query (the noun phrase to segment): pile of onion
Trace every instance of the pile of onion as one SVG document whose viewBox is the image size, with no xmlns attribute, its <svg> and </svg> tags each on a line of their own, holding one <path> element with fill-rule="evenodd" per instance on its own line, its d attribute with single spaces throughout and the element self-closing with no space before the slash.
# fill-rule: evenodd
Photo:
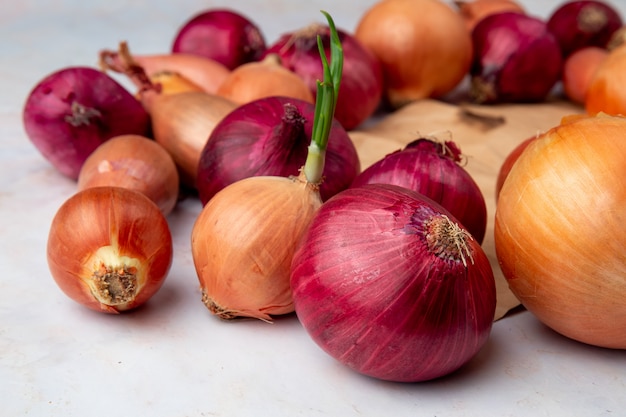
<svg viewBox="0 0 626 417">
<path fill-rule="evenodd" d="M 535 17 L 515 12 L 503 12 L 487 16 L 477 24 L 472 32 L 472 38 L 474 49 L 474 60 L 470 70 L 471 82 L 470 94 L 474 102 L 481 103 L 514 102 L 535 102 L 544 100 L 561 77 L 563 62 L 560 47 L 556 39 L 548 29 L 544 21 Z"/>
<path fill-rule="evenodd" d="M 423 195 L 403 187 L 386 184 L 369 184 L 343 191 L 332 198 L 319 209 L 302 239 L 292 263 L 291 284 L 297 317 L 314 341 L 333 358 L 360 373 L 384 380 L 407 382 L 428 380 L 446 375 L 458 369 L 470 360 L 488 340 L 496 306 L 495 280 L 489 261 L 481 247 L 447 210 Z"/>
<path fill-rule="evenodd" d="M 50 228 L 47 245 L 47 258 L 50 271 L 55 281 L 64 293 L 76 302 L 96 311 L 107 313 L 118 313 L 136 308 L 146 303 L 161 287 L 169 272 L 173 255 L 172 237 L 166 219 L 154 202 L 142 193 L 134 190 L 118 187 L 104 186 L 84 189 L 71 197 L 61 206 L 55 215 Z"/>
<path fill-rule="evenodd" d="M 559 125 L 532 140 L 513 165 L 500 191 L 495 217 L 495 245 L 498 261 L 511 290 L 526 308 L 545 324 L 565 336 L 592 345 L 622 349 L 626 348 L 626 265 L 624 254 L 626 230 L 626 190 L 621 179 L 626 175 L 626 117 L 601 115 L 567 118 Z"/>
<path fill-rule="evenodd" d="M 23 121 L 26 134 L 38 150 L 58 171 L 75 180 L 85 160 L 100 144 L 113 137 L 124 134 L 148 135 L 150 119 L 148 114 L 138 101 L 120 84 L 108 75 L 96 69 L 88 67 L 67 67 L 54 72 L 39 81 L 28 95 L 23 110 Z"/>
<path fill-rule="evenodd" d="M 464 20 L 451 6 L 440 0 L 386 0 L 375 3 L 360 19 L 355 31 L 355 38 L 378 58 L 382 66 L 386 102 L 395 108 L 415 100 L 430 97 L 440 97 L 453 90 L 464 78 L 469 70 L 472 59 L 472 41 Z"/>
<path fill-rule="evenodd" d="M 357 176 L 353 182 L 352 187 L 361 186 L 365 184 L 382 183 L 392 184 L 405 187 L 421 193 L 439 203 L 457 218 L 468 230 L 478 242 L 482 243 L 486 231 L 487 217 L 486 204 L 482 193 L 478 185 L 467 171 L 460 165 L 463 160 L 460 148 L 452 141 L 438 141 L 427 138 L 420 138 L 408 144 L 402 149 L 387 155 L 374 163 Z"/>
<path fill-rule="evenodd" d="M 378 59 L 351 34 L 338 28 L 337 30 L 344 52 L 344 65 L 342 79 L 335 116 L 347 131 L 354 129 L 374 113 L 381 101 L 383 90 L 382 68 Z M 312 24 L 302 29 L 281 35 L 279 39 L 267 48 L 266 55 L 274 54 L 278 56 L 282 65 L 302 78 L 314 97 L 317 87 L 317 81 L 323 78 L 323 68 L 319 58 L 319 52 L 317 42 L 317 36 L 321 37 L 326 55 L 330 54 L 330 31 L 328 25 Z"/>
</svg>

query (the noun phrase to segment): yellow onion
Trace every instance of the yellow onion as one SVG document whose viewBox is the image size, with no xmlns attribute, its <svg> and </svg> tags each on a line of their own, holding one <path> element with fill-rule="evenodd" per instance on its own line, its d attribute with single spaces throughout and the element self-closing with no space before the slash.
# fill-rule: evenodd
<svg viewBox="0 0 626 417">
<path fill-rule="evenodd" d="M 600 114 L 596 116 L 565 118 L 562 123 L 531 141 L 518 158 L 505 179 L 499 195 L 495 218 L 495 245 L 498 261 L 512 291 L 526 308 L 545 324 L 565 336 L 588 344 L 612 348 L 626 349 L 626 190 L 623 179 L 626 175 L 626 118 Z"/>
</svg>

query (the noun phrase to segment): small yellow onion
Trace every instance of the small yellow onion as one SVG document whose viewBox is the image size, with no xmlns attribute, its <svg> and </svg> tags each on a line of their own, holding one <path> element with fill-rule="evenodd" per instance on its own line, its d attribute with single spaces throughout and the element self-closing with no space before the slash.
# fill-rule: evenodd
<svg viewBox="0 0 626 417">
<path fill-rule="evenodd" d="M 271 321 L 271 316 L 292 313 L 294 309 L 290 281 L 290 267 L 297 243 L 308 226 L 315 213 L 322 204 L 317 185 L 307 182 L 302 175 L 293 178 L 268 176 L 251 177 L 234 183 L 221 190 L 204 207 L 193 226 L 192 235 L 192 253 L 202 292 L 203 302 L 211 312 L 221 318 L 249 317 Z"/>
<path fill-rule="evenodd" d="M 179 177 L 177 167 L 169 153 L 158 143 L 146 137 L 139 135 L 121 135 L 110 139 L 99 146 L 85 161 L 79 173 L 78 180 L 78 190 L 100 186 L 117 186 L 141 192 L 152 200 L 159 208 L 164 215 L 168 215 L 176 205 L 179 194 Z"/>
<path fill-rule="evenodd" d="M 595 116 L 565 118 L 561 124 L 534 139 L 520 155 L 508 174 L 500 192 L 495 217 L 495 245 L 498 261 L 512 291 L 526 308 L 545 324 L 565 336 L 591 345 L 626 349 L 626 189 L 623 180 L 626 175 L 626 117 L 599 114 Z"/>
</svg>

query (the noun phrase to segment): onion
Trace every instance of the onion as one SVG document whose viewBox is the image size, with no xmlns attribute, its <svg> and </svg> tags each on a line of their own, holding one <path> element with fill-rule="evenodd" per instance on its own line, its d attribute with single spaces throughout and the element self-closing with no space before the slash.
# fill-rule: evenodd
<svg viewBox="0 0 626 417">
<path fill-rule="evenodd" d="M 209 93 L 216 93 L 219 87 L 230 73 L 229 69 L 219 62 L 197 55 L 182 53 L 171 53 L 167 54 L 132 54 L 133 61 L 145 71 L 149 78 L 156 82 L 155 77 L 161 74 L 175 74 L 185 79 Z M 100 52 L 100 66 L 104 69 L 123 66 L 125 58 L 120 55 L 120 51 L 104 50 Z M 127 43 L 123 43 L 124 47 L 122 53 L 129 53 Z"/>
<path fill-rule="evenodd" d="M 330 15 L 323 11 L 331 27 L 332 41 L 330 65 L 324 54 L 320 52 L 324 65 L 324 78 L 318 85 L 312 138 L 306 160 L 297 177 L 265 176 L 250 177 L 233 183 L 220 191 L 204 206 L 193 227 L 192 234 L 192 255 L 202 290 L 204 303 L 211 312 L 221 318 L 249 317 L 270 321 L 272 316 L 294 312 L 289 280 L 291 260 L 297 244 L 313 216 L 322 203 L 319 191 L 326 151 L 333 120 L 341 77 L 343 56 L 340 42 Z"/>
<path fill-rule="evenodd" d="M 126 43 L 121 42 L 118 60 L 104 61 L 105 69 L 109 69 L 126 74 L 138 88 L 141 102 L 151 116 L 151 126 L 154 139 L 170 153 L 178 168 L 181 181 L 184 185 L 190 188 L 195 188 L 198 166 L 200 155 L 214 127 L 231 111 L 238 106 L 234 103 L 222 97 L 200 91 L 191 91 L 175 94 L 162 94 L 160 86 L 151 81 L 142 67 L 137 64 L 131 54 Z"/>
<path fill-rule="evenodd" d="M 563 55 L 567 56 L 580 48 L 588 46 L 606 47 L 614 32 L 622 26 L 622 20 L 617 10 L 605 2 L 593 0 L 572 0 L 564 2 L 552 12 L 547 21 L 548 30 L 553 33 L 560 45 Z"/>
<path fill-rule="evenodd" d="M 158 143 L 146 137 L 137 135 L 122 135 L 113 138 L 102 144 L 89 156 L 83 165 L 78 177 L 78 190 L 100 186 L 116 186 L 130 189 L 141 192 L 151 199 L 159 208 L 164 215 L 169 214 L 175 206 L 178 199 L 179 189 L 179 178 L 177 168 L 169 153 Z"/>
<path fill-rule="evenodd" d="M 584 104 L 589 87 L 594 76 L 601 63 L 605 60 L 609 53 L 607 49 L 593 46 L 587 46 L 579 49 L 568 56 L 564 62 L 562 78 L 563 90 L 566 96 L 573 102 L 579 104 Z"/>
<path fill-rule="evenodd" d="M 489 15 L 506 11 L 511 12 L 526 13 L 525 8 L 518 2 L 514 0 L 457 0 L 453 2 L 458 9 L 459 12 L 466 22 L 468 28 L 470 32 L 481 19 Z"/>
<path fill-rule="evenodd" d="M 258 26 L 247 17 L 238 12 L 228 9 L 210 9 L 197 14 L 183 24 L 178 30 L 173 41 L 172 52 L 177 53 L 187 53 L 202 56 L 217 61 L 232 70 L 242 64 L 258 60 L 261 56 L 266 47 L 264 37 Z"/>
<path fill-rule="evenodd" d="M 160 94 L 174 94 L 193 91 L 205 91 L 204 89 L 179 73 L 167 71 L 161 71 L 149 75 L 149 78 L 152 84 L 158 84 L 160 87 Z"/>
<path fill-rule="evenodd" d="M 545 324 L 565 336 L 592 345 L 622 349 L 626 348 L 626 262 L 624 255 L 626 228 L 623 221 L 626 216 L 626 188 L 621 180 L 626 174 L 626 117 L 603 115 L 571 118 L 541 135 L 529 145 L 514 164 L 502 186 L 495 215 L 495 245 L 497 258 L 511 290 L 526 308 Z"/>
<path fill-rule="evenodd" d="M 440 97 L 453 90 L 465 77 L 470 67 L 472 56 L 472 44 L 470 34 L 462 17 L 446 3 L 440 0 L 385 0 L 376 3 L 360 18 L 354 36 L 380 60 L 383 71 L 385 101 L 396 108 L 415 100 L 430 97 Z"/>
<path fill-rule="evenodd" d="M 486 231 L 487 217 L 486 204 L 482 193 L 478 185 L 466 170 L 460 164 L 462 160 L 461 151 L 453 141 L 439 142 L 426 138 L 420 138 L 410 143 L 403 149 L 389 154 L 373 164 L 356 177 L 352 184 L 352 187 L 375 183 L 386 183 L 405 187 L 420 192 L 440 204 L 454 215 L 456 219 L 467 228 L 477 242 L 482 243 Z"/>
<path fill-rule="evenodd" d="M 344 66 L 342 79 L 335 116 L 347 131 L 355 128 L 367 119 L 374 113 L 381 101 L 383 89 L 382 69 L 379 60 L 351 34 L 338 28 L 338 32 L 344 51 Z M 315 23 L 300 30 L 286 33 L 280 36 L 278 40 L 268 47 L 265 55 L 276 54 L 280 57 L 281 64 L 302 78 L 308 86 L 314 96 L 316 92 L 317 81 L 323 78 L 322 70 L 317 45 L 317 37 L 320 36 L 327 56 L 330 49 L 330 35 L 329 26 Z"/>
<path fill-rule="evenodd" d="M 28 95 L 23 110 L 23 123 L 27 136 L 38 150 L 59 172 L 75 180 L 84 161 L 99 145 L 112 137 L 123 134 L 148 134 L 150 121 L 148 114 L 132 95 L 122 86 L 108 75 L 90 67 L 66 67 L 50 74 L 37 83 Z"/>
<path fill-rule="evenodd" d="M 293 258 L 291 280 L 296 314 L 307 332 L 320 347 L 335 359 L 360 373 L 384 380 L 407 382 L 429 380 L 451 373 L 467 363 L 488 340 L 496 307 L 495 279 L 488 258 L 478 243 L 444 208 L 421 194 L 403 187 L 386 184 L 371 184 L 344 191 L 332 198 L 319 209 Z"/>
<path fill-rule="evenodd" d="M 522 153 L 531 142 L 536 139 L 537 136 L 533 136 L 523 140 L 514 147 L 512 151 L 510 151 L 501 165 L 497 175 L 496 184 L 496 200 L 498 199 L 502 187 L 512 167 Z"/>
<path fill-rule="evenodd" d="M 624 88 L 626 81 L 626 44 L 612 50 L 598 66 L 591 80 L 586 94 L 584 103 L 587 113 L 594 114 L 601 112 L 616 115 L 626 115 L 626 91 Z"/>
<path fill-rule="evenodd" d="M 297 99 L 282 97 L 267 97 L 240 106 L 228 114 L 213 130 L 200 156 L 196 186 L 201 200 L 205 205 L 218 191 L 239 180 L 253 176 L 287 176 L 295 174 L 306 160 L 308 147 L 312 139 L 315 108 L 313 104 Z M 323 200 L 348 187 L 360 171 L 360 162 L 355 146 L 344 128 L 335 119 L 331 126 L 328 148 L 326 152 L 323 174 L 324 180 L 318 188 Z"/>
<path fill-rule="evenodd" d="M 219 88 L 217 94 L 238 104 L 244 104 L 261 98 L 273 96 L 281 96 L 297 98 L 313 103 L 314 97 L 306 83 L 296 74 L 281 65 L 279 57 L 274 54 L 270 54 L 260 61 L 243 64 L 235 69 L 223 82 Z"/>
<path fill-rule="evenodd" d="M 472 33 L 475 58 L 470 72 L 471 78 L 471 98 L 478 103 L 513 102 L 535 102 L 544 100 L 560 78 L 563 64 L 560 48 L 556 39 L 548 30 L 544 21 L 538 18 L 514 12 L 502 12 L 485 17 L 477 24 Z"/>
<path fill-rule="evenodd" d="M 147 302 L 161 287 L 169 271 L 173 255 L 172 240 L 167 221 L 159 209 L 150 199 L 140 192 L 118 187 L 96 187 L 83 190 L 70 197 L 58 210 L 52 222 L 47 243 L 47 258 L 50 271 L 55 281 L 64 293 L 73 300 L 91 309 L 106 313 L 118 313 L 136 308 Z"/>
</svg>

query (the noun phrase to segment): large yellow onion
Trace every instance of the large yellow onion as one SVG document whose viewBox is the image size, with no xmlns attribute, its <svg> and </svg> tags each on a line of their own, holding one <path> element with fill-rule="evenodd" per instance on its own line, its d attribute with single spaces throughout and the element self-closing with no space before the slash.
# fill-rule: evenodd
<svg viewBox="0 0 626 417">
<path fill-rule="evenodd" d="M 541 135 L 528 145 L 510 171 L 501 189 L 495 216 L 495 241 L 497 258 L 512 291 L 526 308 L 545 324 L 565 336 L 592 345 L 622 349 L 626 348 L 626 182 L 626 117 L 600 115 L 567 118 L 559 125 Z"/>
</svg>

